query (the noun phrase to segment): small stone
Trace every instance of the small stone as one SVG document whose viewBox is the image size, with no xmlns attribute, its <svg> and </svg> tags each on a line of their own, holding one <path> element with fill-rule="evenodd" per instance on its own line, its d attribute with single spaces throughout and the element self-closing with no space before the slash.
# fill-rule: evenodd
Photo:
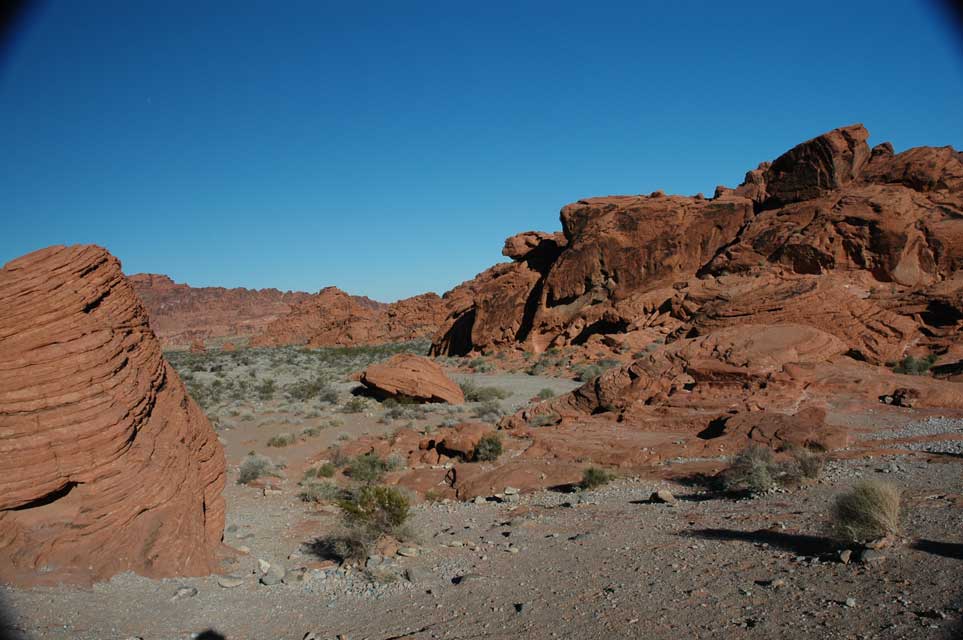
<svg viewBox="0 0 963 640">
<path fill-rule="evenodd" d="M 423 569 L 416 567 L 409 567 L 405 569 L 404 576 L 411 583 L 421 583 L 426 581 L 430 577 L 430 573 Z"/>
<path fill-rule="evenodd" d="M 520 548 L 512 546 L 507 548 L 507 552 L 512 554 L 516 554 L 520 552 Z"/>
<path fill-rule="evenodd" d="M 486 504 L 488 499 L 483 496 L 476 496 L 473 501 L 476 505 Z"/>
<path fill-rule="evenodd" d="M 674 504 L 676 503 L 676 499 L 670 491 L 663 489 L 652 493 L 649 500 L 654 503 Z"/>
<path fill-rule="evenodd" d="M 447 546 L 452 547 L 463 547 L 465 543 L 459 540 L 452 540 L 447 543 Z"/>
<path fill-rule="evenodd" d="M 881 552 L 874 549 L 862 549 L 858 554 L 858 561 L 861 563 L 874 563 L 883 561 L 887 557 Z"/>
<path fill-rule="evenodd" d="M 783 579 L 773 579 L 769 584 L 770 588 L 775 589 L 779 589 L 785 587 L 786 583 Z"/>
<path fill-rule="evenodd" d="M 235 588 L 242 585 L 244 581 L 241 577 L 230 575 L 226 576 L 218 576 L 217 581 L 218 585 L 224 588 Z"/>
<path fill-rule="evenodd" d="M 855 598 L 850 597 L 845 600 L 845 603 L 844 603 L 846 607 L 852 608 L 856 606 L 856 602 Z"/>
<path fill-rule="evenodd" d="M 480 582 L 484 580 L 484 577 L 479 574 L 471 573 L 468 573 L 457 576 L 451 580 L 453 584 L 461 586 L 467 584 Z"/>
<path fill-rule="evenodd" d="M 178 588 L 170 600 L 173 602 L 179 600 L 189 598 L 196 596 L 198 592 L 197 588 L 184 586 Z"/>
<path fill-rule="evenodd" d="M 845 549 L 840 551 L 838 555 L 841 563 L 845 564 L 849 564 L 853 552 L 849 549 Z"/>
<path fill-rule="evenodd" d="M 257 561 L 259 573 L 264 574 L 268 572 L 271 567 L 271 563 L 263 559 L 259 558 Z"/>
<path fill-rule="evenodd" d="M 245 555 L 250 554 L 250 548 L 246 546 L 242 545 L 235 548 L 238 552 Z"/>
<path fill-rule="evenodd" d="M 286 575 L 286 570 L 282 565 L 275 563 L 269 565 L 269 569 L 260 578 L 260 583 L 269 586 L 273 586 L 282 582 Z"/>
<path fill-rule="evenodd" d="M 398 555 L 404 557 L 415 557 L 419 556 L 419 550 L 414 547 L 400 547 L 397 552 Z"/>
<path fill-rule="evenodd" d="M 520 493 L 520 489 L 513 487 L 506 487 L 503 492 L 506 496 L 517 495 Z"/>
</svg>

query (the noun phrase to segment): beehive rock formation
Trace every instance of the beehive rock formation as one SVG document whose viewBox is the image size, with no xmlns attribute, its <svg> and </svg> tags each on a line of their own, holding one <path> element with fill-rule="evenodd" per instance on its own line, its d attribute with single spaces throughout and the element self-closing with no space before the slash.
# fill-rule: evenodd
<svg viewBox="0 0 963 640">
<path fill-rule="evenodd" d="M 148 326 L 148 316 L 113 256 L 96 246 L 58 246 L 37 251 L 8 263 L 0 272 L 0 581 L 18 584 L 94 581 L 128 570 L 151 576 L 202 575 L 215 569 L 224 523 L 224 455 L 210 423 L 186 392 L 178 376 L 162 356 L 160 345 Z"/>
</svg>

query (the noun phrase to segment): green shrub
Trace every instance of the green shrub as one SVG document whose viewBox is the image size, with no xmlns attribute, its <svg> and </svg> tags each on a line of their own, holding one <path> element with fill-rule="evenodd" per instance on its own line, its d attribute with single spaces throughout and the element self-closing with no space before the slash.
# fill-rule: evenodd
<svg viewBox="0 0 963 640">
<path fill-rule="evenodd" d="M 255 387 L 255 390 L 258 396 L 261 401 L 269 401 L 273 399 L 276 391 L 276 384 L 274 380 L 268 377 Z"/>
<path fill-rule="evenodd" d="M 347 493 L 332 482 L 307 482 L 298 495 L 302 501 L 314 503 L 327 502 L 333 503 L 345 499 Z"/>
<path fill-rule="evenodd" d="M 389 469 L 389 464 L 373 452 L 370 452 L 356 457 L 350 463 L 346 473 L 351 479 L 368 484 L 372 484 L 380 480 Z"/>
<path fill-rule="evenodd" d="M 837 497 L 832 512 L 832 529 L 837 536 L 852 542 L 864 542 L 900 533 L 901 497 L 900 490 L 893 484 L 879 480 L 864 480 L 855 485 L 852 490 Z"/>
<path fill-rule="evenodd" d="M 345 413 L 362 413 L 367 407 L 367 402 L 362 396 L 354 396 L 342 406 L 342 411 Z"/>
<path fill-rule="evenodd" d="M 582 479 L 579 484 L 579 488 L 583 490 L 589 490 L 597 488 L 609 483 L 615 478 L 614 474 L 606 470 L 595 467 L 590 467 L 584 470 Z"/>
<path fill-rule="evenodd" d="M 299 380 L 286 386 L 285 391 L 294 399 L 300 401 L 305 401 L 316 398 L 324 400 L 322 396 L 329 397 L 332 391 L 336 401 L 337 393 L 331 386 L 326 377 L 320 376 L 312 380 L 305 379 Z"/>
<path fill-rule="evenodd" d="M 546 400 L 554 397 L 555 393 L 552 389 L 548 388 L 543 388 L 538 392 L 537 397 L 542 400 Z"/>
<path fill-rule="evenodd" d="M 293 434 L 287 433 L 282 433 L 272 436 L 267 442 L 267 446 L 272 447 L 279 447 L 277 448 L 288 446 L 296 442 L 296 438 Z"/>
<path fill-rule="evenodd" d="M 497 460 L 502 453 L 503 449 L 500 437 L 496 434 L 488 434 L 481 438 L 475 448 L 473 456 L 475 461 L 492 461 Z"/>
<path fill-rule="evenodd" d="M 316 436 L 320 434 L 320 429 L 317 427 L 306 427 L 299 433 L 303 437 L 312 437 Z"/>
<path fill-rule="evenodd" d="M 464 395 L 466 401 L 471 402 L 480 402 L 504 399 L 512 395 L 507 390 L 495 387 L 480 387 L 473 381 L 469 379 L 459 383 Z"/>
<path fill-rule="evenodd" d="M 915 358 L 912 356 L 907 356 L 897 364 L 893 366 L 894 373 L 910 375 L 923 375 L 927 373 L 932 365 L 936 362 L 938 356 L 931 354 L 923 358 Z"/>
<path fill-rule="evenodd" d="M 575 368 L 577 379 L 583 383 L 598 377 L 602 373 L 602 369 L 597 365 L 583 365 Z"/>
<path fill-rule="evenodd" d="M 261 455 L 249 453 L 247 457 L 241 462 L 238 480 L 238 484 L 248 484 L 263 476 L 271 476 L 276 475 L 275 468 L 270 459 Z"/>
<path fill-rule="evenodd" d="M 482 421 L 495 423 L 505 412 L 500 403 L 496 400 L 487 400 L 479 403 L 474 412 L 474 416 Z"/>
<path fill-rule="evenodd" d="M 360 532 L 369 540 L 377 540 L 381 535 L 396 535 L 408 519 L 409 512 L 409 500 L 402 492 L 395 488 L 369 485 L 338 501 L 344 522 L 348 529 Z"/>
</svg>

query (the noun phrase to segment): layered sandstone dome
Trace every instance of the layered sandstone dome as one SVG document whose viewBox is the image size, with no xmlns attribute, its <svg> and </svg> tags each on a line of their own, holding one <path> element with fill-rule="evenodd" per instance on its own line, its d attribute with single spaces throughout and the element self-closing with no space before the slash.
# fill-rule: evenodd
<svg viewBox="0 0 963 640">
<path fill-rule="evenodd" d="M 224 454 L 209 421 L 189 396 L 173 368 L 163 359 L 159 342 L 149 328 L 147 314 L 115 258 L 98 246 L 57 246 L 31 253 L 7 264 L 0 272 L 0 580 L 11 583 L 89 582 L 128 570 L 151 576 L 201 575 L 214 570 L 224 525 Z"/>
</svg>

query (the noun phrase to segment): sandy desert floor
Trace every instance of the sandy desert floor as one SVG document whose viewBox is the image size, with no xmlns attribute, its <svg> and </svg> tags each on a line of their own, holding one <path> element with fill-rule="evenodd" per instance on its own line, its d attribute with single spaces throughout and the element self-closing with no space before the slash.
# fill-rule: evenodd
<svg viewBox="0 0 963 640">
<path fill-rule="evenodd" d="M 471 416 L 476 407 L 395 410 L 395 419 L 385 419 L 386 409 L 371 401 L 357 412 L 344 412 L 354 384 L 342 378 L 349 369 L 365 364 L 348 353 L 348 362 L 328 363 L 338 402 L 297 401 L 280 392 L 271 401 L 232 401 L 227 393 L 205 407 L 216 423 L 228 460 L 226 545 L 245 551 L 224 562 L 223 576 L 153 580 L 127 573 L 91 587 L 4 588 L 0 593 L 9 638 L 231 638 L 404 638 L 963 638 L 963 421 L 928 418 L 911 410 L 892 411 L 874 423 L 885 431 L 865 436 L 897 438 L 884 456 L 832 460 L 820 482 L 751 499 L 734 499 L 714 493 L 693 480 L 706 464 L 677 462 L 587 492 L 545 491 L 473 503 L 422 503 L 413 508 L 412 527 L 416 538 L 400 557 L 370 560 L 368 571 L 338 567 L 320 555 L 314 541 L 339 526 L 337 508 L 300 501 L 298 480 L 308 457 L 341 440 L 410 425 L 420 429 Z M 877 476 L 896 481 L 905 491 L 904 541 L 862 562 L 843 563 L 825 531 L 832 497 L 859 478 Z M 544 388 L 560 394 L 579 384 L 569 379 L 498 373 L 454 375 L 508 391 L 503 410 L 513 410 Z M 266 378 L 254 355 L 224 356 L 230 366 L 210 372 L 211 360 L 200 360 L 187 384 L 249 378 L 259 385 Z M 277 493 L 237 484 L 238 465 L 250 451 L 265 455 L 284 469 Z M 271 364 L 267 351 L 262 364 L 272 370 L 279 390 L 328 365 L 298 361 Z M 286 566 L 284 583 L 268 586 L 258 583 L 258 559 Z M 675 505 L 651 503 L 649 494 L 666 487 L 679 499 Z M 266 446 L 272 435 L 296 433 L 296 443 L 283 448 Z M 192 366 L 173 358 L 183 376 Z"/>
</svg>

